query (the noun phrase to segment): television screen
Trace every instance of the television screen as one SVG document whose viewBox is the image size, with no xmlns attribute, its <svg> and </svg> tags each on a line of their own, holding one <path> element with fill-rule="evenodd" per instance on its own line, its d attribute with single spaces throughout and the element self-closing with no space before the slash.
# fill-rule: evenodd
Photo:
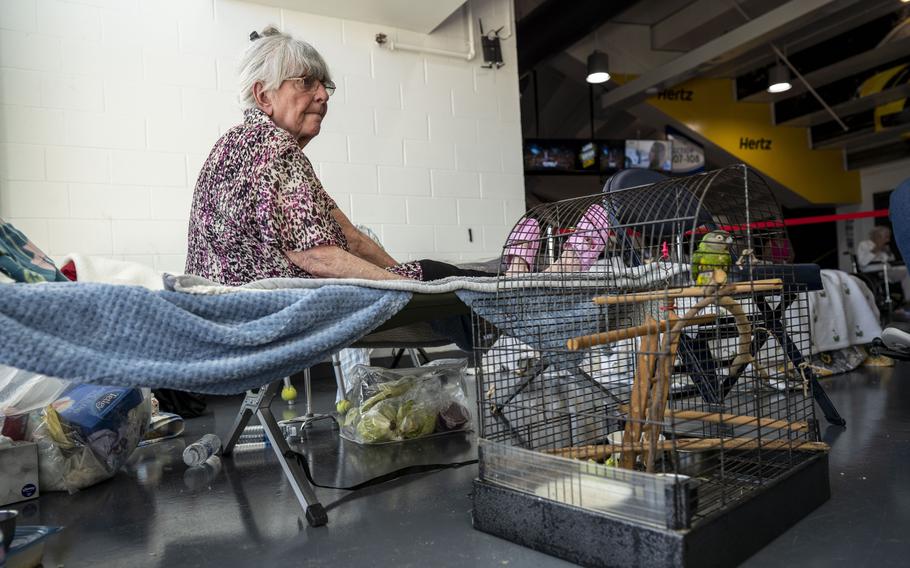
<svg viewBox="0 0 910 568">
<path fill-rule="evenodd" d="M 571 141 L 539 140 L 526 140 L 524 147 L 524 167 L 526 171 L 576 171 L 576 157 L 578 153 L 578 144 Z"/>
<path fill-rule="evenodd" d="M 624 167 L 624 161 L 625 143 L 621 140 L 606 140 L 598 143 L 599 149 L 599 169 L 603 172 L 612 172 L 620 170 Z"/>
<path fill-rule="evenodd" d="M 653 169 L 668 172 L 672 172 L 672 149 L 671 142 L 659 140 L 627 140 L 625 144 L 625 168 L 636 168 Z"/>
<path fill-rule="evenodd" d="M 705 171 L 705 156 L 704 149 L 700 144 L 684 135 L 672 127 L 666 126 L 666 133 L 667 139 L 672 143 L 672 170 L 674 174 L 686 174 Z"/>
<path fill-rule="evenodd" d="M 598 157 L 597 152 L 597 145 L 592 142 L 587 142 L 581 146 L 578 156 L 581 169 L 585 170 L 596 169 Z"/>
</svg>

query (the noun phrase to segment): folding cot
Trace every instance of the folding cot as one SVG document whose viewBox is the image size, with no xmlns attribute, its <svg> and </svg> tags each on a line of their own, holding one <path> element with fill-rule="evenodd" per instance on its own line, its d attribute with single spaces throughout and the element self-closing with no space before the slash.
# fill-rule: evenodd
<svg viewBox="0 0 910 568">
<path fill-rule="evenodd" d="M 230 455 L 251 417 L 256 416 L 261 424 L 289 483 L 303 510 L 309 524 L 314 527 L 326 524 L 329 519 L 295 453 L 289 446 L 270 408 L 271 403 L 281 388 L 283 380 L 276 380 L 258 389 L 248 391 L 242 403 L 235 421 L 225 439 L 222 455 Z M 452 344 L 452 339 L 441 334 L 430 325 L 429 321 L 462 316 L 469 317 L 470 311 L 454 292 L 439 294 L 415 294 L 403 309 L 371 333 L 355 342 L 351 347 L 430 347 Z M 310 380 L 310 370 L 304 371 L 306 382 Z M 306 388 L 306 396 L 310 397 L 310 389 Z M 340 372 L 336 365 L 335 372 Z"/>
</svg>

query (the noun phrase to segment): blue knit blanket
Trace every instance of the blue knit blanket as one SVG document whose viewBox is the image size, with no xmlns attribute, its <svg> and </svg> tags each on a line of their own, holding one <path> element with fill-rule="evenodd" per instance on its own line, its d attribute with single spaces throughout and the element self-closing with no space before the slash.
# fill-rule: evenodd
<svg viewBox="0 0 910 568">
<path fill-rule="evenodd" d="M 494 278 L 445 279 L 437 282 L 324 280 L 320 282 L 309 279 L 260 281 L 257 288 L 211 288 L 210 283 L 191 276 L 171 278 L 172 290 L 154 291 L 139 287 L 90 283 L 0 284 L 0 364 L 73 381 L 118 386 L 140 386 L 216 394 L 231 394 L 258 387 L 310 367 L 373 331 L 406 305 L 414 293 L 455 292 L 462 301 L 504 333 L 518 338 L 536 348 L 560 351 L 571 334 L 592 333 L 600 328 L 602 315 L 590 301 L 591 294 L 578 294 L 553 302 L 553 285 L 540 275 L 529 275 L 528 282 L 514 281 L 527 287 L 497 294 L 497 286 L 504 284 Z M 470 322 L 464 315 L 430 322 L 437 333 L 450 338 L 463 349 L 471 349 Z M 560 368 L 573 367 L 584 354 L 566 353 L 548 362 Z M 541 321 L 550 322 L 544 335 L 539 331 Z M 184 291 L 176 291 L 175 283 L 184 285 Z"/>
<path fill-rule="evenodd" d="M 290 289 L 205 296 L 124 286 L 84 283 L 52 283 L 35 285 L 13 284 L 0 286 L 0 364 L 79 382 L 123 386 L 144 386 L 216 394 L 231 394 L 254 388 L 308 368 L 374 330 L 405 306 L 412 296 L 410 292 L 337 285 L 308 289 Z"/>
</svg>

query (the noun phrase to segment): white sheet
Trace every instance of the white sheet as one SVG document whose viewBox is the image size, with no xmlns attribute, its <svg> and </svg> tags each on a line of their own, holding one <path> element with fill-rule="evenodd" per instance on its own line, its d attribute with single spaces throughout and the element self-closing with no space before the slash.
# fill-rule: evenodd
<svg viewBox="0 0 910 568">
<path fill-rule="evenodd" d="M 166 275 L 171 287 L 177 291 L 198 294 L 217 294 L 241 291 L 298 288 L 316 288 L 329 285 L 353 285 L 378 289 L 395 290 L 426 294 L 437 294 L 463 290 L 494 293 L 503 289 L 549 287 L 554 289 L 590 287 L 595 288 L 614 287 L 618 289 L 639 289 L 664 280 L 675 275 L 689 272 L 689 264 L 676 264 L 654 263 L 624 269 L 620 273 L 614 265 L 602 260 L 592 266 L 589 272 L 580 273 L 532 273 L 502 277 L 469 277 L 455 276 L 433 281 L 344 279 L 336 278 L 272 278 L 255 281 L 239 287 L 225 286 L 200 277 L 189 275 Z"/>
</svg>

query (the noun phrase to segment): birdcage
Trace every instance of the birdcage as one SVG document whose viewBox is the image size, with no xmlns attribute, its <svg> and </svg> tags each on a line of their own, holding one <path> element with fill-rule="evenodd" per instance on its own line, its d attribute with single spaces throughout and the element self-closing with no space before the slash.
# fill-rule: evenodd
<svg viewBox="0 0 910 568">
<path fill-rule="evenodd" d="M 475 527 L 583 564 L 612 566 L 711 565 L 737 562 L 828 498 L 827 445 L 821 442 L 813 398 L 825 396 L 801 358 L 810 346 L 806 291 L 821 287 L 818 266 L 791 264 L 791 250 L 779 207 L 765 182 L 745 165 L 713 172 L 538 206 L 520 220 L 505 246 L 498 292 L 473 300 L 475 345 L 484 354 L 477 370 L 480 435 L 480 474 L 474 488 Z"/>
</svg>

